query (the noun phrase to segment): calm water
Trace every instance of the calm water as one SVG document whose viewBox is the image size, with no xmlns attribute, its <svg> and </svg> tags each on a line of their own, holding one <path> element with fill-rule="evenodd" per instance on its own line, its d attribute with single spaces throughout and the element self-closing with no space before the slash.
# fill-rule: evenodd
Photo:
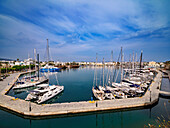
<svg viewBox="0 0 170 128">
<path fill-rule="evenodd" d="M 49 73 L 50 80 L 49 84 L 57 84 L 56 76 L 56 74 L 59 82 L 59 84 L 64 86 L 64 92 L 60 95 L 45 103 L 50 103 L 65 102 L 84 101 L 90 100 L 92 96 L 92 90 L 94 75 L 94 67 L 80 67 L 82 68 L 73 69 L 69 69 L 63 70 L 60 72 Z M 23 99 L 25 99 L 29 92 L 27 91 L 32 89 L 34 88 L 32 88 L 20 93 L 17 93 L 12 90 L 10 91 L 8 95 L 14 96 Z M 98 83 L 101 83 L 102 85 L 102 67 L 98 67 L 100 68 L 97 68 L 98 78 Z M 106 66 L 105 71 L 105 76 L 107 76 L 108 72 L 108 68 Z M 120 82 L 120 71 L 118 70 L 119 71 L 119 75 L 118 76 L 117 81 Z M 49 75 L 46 73 L 44 73 L 45 76 Z M 105 79 L 106 82 L 106 77 Z"/>
<path fill-rule="evenodd" d="M 148 124 L 148 123 L 152 124 L 156 124 L 155 119 L 157 119 L 157 117 L 161 117 L 162 114 L 166 120 L 168 117 L 168 112 L 170 115 L 170 100 L 168 99 L 160 98 L 158 104 L 152 107 L 152 108 L 133 110 L 123 111 L 112 111 L 101 113 L 93 113 L 67 117 L 55 117 L 47 119 L 41 119 L 37 120 L 31 119 L 25 119 L 21 117 L 15 115 L 2 110 L 0 110 L 0 128 L 18 128 L 22 127 L 27 128 L 35 128 L 39 127 L 44 128 L 52 128 L 56 127 L 61 128 L 110 128 L 114 127 L 117 128 L 141 128 Z M 80 68 L 72 70 L 74 69 L 64 71 L 57 73 L 60 84 L 64 85 L 65 86 L 65 90 L 63 94 L 57 99 L 52 102 L 68 102 L 80 100 L 89 100 L 92 95 L 91 90 L 93 83 L 94 72 L 94 68 Z M 168 79 L 163 79 L 162 84 L 163 82 L 162 88 L 167 87 L 169 87 L 169 81 L 166 80 Z M 53 73 L 50 77 L 51 79 L 50 83 L 56 83 L 54 74 Z M 101 72 L 102 68 L 98 68 L 99 72 Z M 100 82 L 100 73 L 98 75 L 99 77 L 99 81 L 97 82 Z M 23 95 L 25 94 L 23 93 L 17 94 L 18 96 L 22 94 Z M 163 105 L 166 104 L 165 106 Z"/>
</svg>

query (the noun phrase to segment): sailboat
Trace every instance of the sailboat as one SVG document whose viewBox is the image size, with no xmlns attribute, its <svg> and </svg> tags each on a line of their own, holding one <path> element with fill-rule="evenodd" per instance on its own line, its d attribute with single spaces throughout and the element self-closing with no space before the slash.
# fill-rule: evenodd
<svg viewBox="0 0 170 128">
<path fill-rule="evenodd" d="M 99 85 L 99 89 L 103 91 L 104 91 L 105 95 L 105 98 L 108 99 L 115 99 L 115 98 L 111 91 L 106 88 L 104 81 L 104 57 L 103 60 L 103 86 Z"/>
<path fill-rule="evenodd" d="M 21 89 L 23 89 L 33 87 L 38 85 L 44 83 L 48 82 L 48 80 L 45 76 L 39 77 L 39 74 L 38 77 L 35 75 L 32 76 L 30 73 L 28 76 L 24 76 L 22 79 L 18 79 L 17 82 L 16 81 L 14 88 L 13 86 L 13 90 L 17 91 L 19 91 L 17 90 L 22 91 Z M 29 65 L 29 70 L 31 70 L 30 63 Z M 35 61 L 35 66 L 36 64 L 36 59 Z M 29 60 L 29 56 L 28 54 L 28 58 Z"/>
<path fill-rule="evenodd" d="M 48 62 L 45 66 L 40 68 L 40 72 L 49 72 L 47 71 L 52 72 L 56 72 L 60 71 L 61 68 L 59 68 L 49 64 Z M 47 58 L 49 61 L 50 56 L 49 58 L 49 49 L 48 38 L 47 41 L 47 47 L 46 48 Z"/>
<path fill-rule="evenodd" d="M 118 89 L 114 91 L 113 94 L 116 95 L 117 98 L 127 98 L 127 95 L 126 97 L 125 92 L 124 94 L 122 90 L 129 91 L 126 85 L 122 83 L 123 75 L 123 66 L 122 62 L 123 58 L 122 52 L 122 48 L 121 46 L 121 51 L 119 57 L 120 57 L 121 54 L 121 82 L 120 83 L 116 83 L 116 82 L 118 75 L 119 72 L 118 71 L 115 79 L 115 82 L 112 82 L 111 86 L 112 84 L 112 88 L 113 87 Z M 117 59 L 119 60 L 119 58 Z"/>
<path fill-rule="evenodd" d="M 57 84 L 58 85 L 50 85 L 48 81 L 48 83 L 43 85 L 42 87 L 41 85 L 41 88 L 33 90 L 34 91 L 30 92 L 25 100 L 28 100 L 35 99 L 38 104 L 40 104 L 54 97 L 59 94 L 63 91 L 64 91 L 64 86 L 59 85 L 58 78 L 57 80 L 57 76 L 56 74 Z M 49 51 L 47 54 L 48 64 L 49 62 Z M 49 69 L 48 71 L 48 79 L 49 77 Z M 47 40 L 47 46 L 48 44 L 48 38 Z"/>
<path fill-rule="evenodd" d="M 100 90 L 97 84 L 97 53 L 96 56 L 96 61 L 95 68 L 94 79 L 93 83 L 92 92 L 95 98 L 99 100 L 104 100 L 105 98 L 105 94 L 103 90 Z"/>
</svg>

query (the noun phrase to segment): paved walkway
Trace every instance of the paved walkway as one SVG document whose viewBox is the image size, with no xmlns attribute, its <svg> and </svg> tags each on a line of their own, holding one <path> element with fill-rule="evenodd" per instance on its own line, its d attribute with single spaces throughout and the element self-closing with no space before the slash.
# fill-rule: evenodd
<svg viewBox="0 0 170 128">
<path fill-rule="evenodd" d="M 64 103 L 47 104 L 41 105 L 23 100 L 22 99 L 14 100 L 14 98 L 10 96 L 4 95 L 5 92 L 3 88 L 10 88 L 10 87 L 12 83 L 11 82 L 9 86 L 8 84 L 8 81 L 12 81 L 18 74 L 14 74 L 1 83 L 0 83 L 2 86 L 0 92 L 1 93 L 0 98 L 0 106 L 11 110 L 26 116 L 43 116 L 67 114 L 74 113 L 90 112 L 95 111 L 108 110 L 124 108 L 142 107 L 144 106 L 151 105 L 159 100 L 159 89 L 157 88 L 160 88 L 162 77 L 162 73 L 158 71 L 158 73 L 151 85 L 150 88 L 151 92 L 149 91 L 147 91 L 145 95 L 142 97 L 131 98 L 123 99 L 107 100 L 101 101 L 97 101 L 93 103 L 89 103 L 89 101 L 78 102 Z M 31 106 L 31 111 L 29 111 L 29 106 Z M 151 95 L 151 99 L 150 97 Z"/>
<path fill-rule="evenodd" d="M 2 81 L 0 81 L 0 94 L 2 94 L 2 95 L 6 93 L 12 86 L 15 81 L 16 81 L 20 74 L 21 73 L 12 73 L 14 74 L 10 74 L 10 76 L 6 77 L 7 78 Z"/>
</svg>

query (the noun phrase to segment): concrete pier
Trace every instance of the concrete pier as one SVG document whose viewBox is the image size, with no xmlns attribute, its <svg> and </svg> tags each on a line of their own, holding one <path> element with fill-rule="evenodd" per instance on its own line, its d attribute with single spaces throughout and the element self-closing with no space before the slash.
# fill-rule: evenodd
<svg viewBox="0 0 170 128">
<path fill-rule="evenodd" d="M 169 78 L 170 81 L 170 71 L 161 69 L 159 70 L 165 74 L 161 76 L 164 78 Z"/>
<path fill-rule="evenodd" d="M 163 91 L 159 91 L 159 94 L 164 97 L 170 97 L 170 92 Z"/>
<path fill-rule="evenodd" d="M 131 108 L 148 106 L 158 102 L 159 98 L 159 90 L 161 83 L 162 78 L 162 74 L 159 70 L 158 73 L 151 85 L 149 91 L 147 91 L 143 97 L 130 98 L 124 99 L 107 100 L 101 101 L 96 101 L 91 103 L 88 101 L 76 102 L 64 103 L 46 104 L 40 105 L 20 99 L 16 99 L 13 97 L 4 94 L 11 88 L 13 84 L 19 75 L 19 72 L 18 74 L 16 73 L 11 75 L 5 80 L 0 83 L 0 106 L 4 108 L 26 116 L 34 117 L 45 116 L 58 115 L 69 114 L 80 113 L 98 111 L 108 110 L 121 109 Z M 13 81 L 9 84 L 8 86 L 8 81 Z"/>
</svg>

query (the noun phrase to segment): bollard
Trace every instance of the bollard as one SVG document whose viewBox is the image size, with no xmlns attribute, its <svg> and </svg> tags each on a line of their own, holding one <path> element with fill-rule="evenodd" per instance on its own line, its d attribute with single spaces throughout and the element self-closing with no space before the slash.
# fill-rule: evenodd
<svg viewBox="0 0 170 128">
<path fill-rule="evenodd" d="M 29 100 L 29 111 L 31 111 L 31 102 Z"/>
<path fill-rule="evenodd" d="M 98 104 L 96 100 L 96 107 L 98 107 Z"/>
</svg>

